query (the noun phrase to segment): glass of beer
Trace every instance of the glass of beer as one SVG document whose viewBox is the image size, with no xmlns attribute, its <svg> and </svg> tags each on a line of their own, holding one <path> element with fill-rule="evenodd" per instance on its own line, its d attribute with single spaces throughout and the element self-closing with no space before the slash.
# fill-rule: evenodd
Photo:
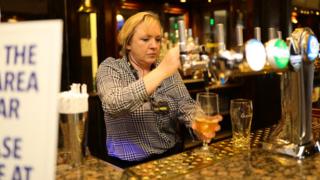
<svg viewBox="0 0 320 180">
<path fill-rule="evenodd" d="M 193 125 L 198 132 L 198 136 L 203 142 L 202 150 L 208 151 L 209 147 L 208 148 L 208 143 L 210 143 L 211 139 L 211 138 L 215 136 L 215 130 L 218 124 L 219 120 L 213 116 L 220 114 L 219 113 L 219 103 L 218 94 L 214 93 L 204 92 L 200 93 L 197 93 L 196 99 L 198 106 L 196 109 L 193 121 Z"/>
<path fill-rule="evenodd" d="M 250 135 L 252 118 L 253 114 L 253 110 L 252 101 L 248 99 L 232 99 L 230 105 L 230 113 L 232 128 L 232 141 L 235 148 L 239 148 L 244 149 L 250 148 Z"/>
</svg>

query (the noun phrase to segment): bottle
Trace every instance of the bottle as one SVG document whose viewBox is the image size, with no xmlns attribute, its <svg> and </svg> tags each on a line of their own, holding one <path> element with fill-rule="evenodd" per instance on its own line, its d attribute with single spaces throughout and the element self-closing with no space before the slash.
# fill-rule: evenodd
<svg viewBox="0 0 320 180">
<path fill-rule="evenodd" d="M 195 43 L 193 37 L 192 29 L 190 27 L 187 32 L 187 46 L 195 46 Z"/>
<path fill-rule="evenodd" d="M 161 61 L 163 58 L 170 48 L 170 45 L 169 36 L 168 32 L 164 32 L 164 34 L 162 38 L 161 45 L 160 53 L 159 57 Z"/>
<path fill-rule="evenodd" d="M 82 78 L 81 79 L 82 83 L 87 83 L 89 92 L 96 92 L 96 75 L 98 66 L 98 62 L 97 39 L 97 14 L 96 10 L 92 5 L 91 0 L 83 0 L 78 10 L 79 18 L 80 36 L 81 58 L 81 62 L 83 73 L 81 74 Z"/>
</svg>

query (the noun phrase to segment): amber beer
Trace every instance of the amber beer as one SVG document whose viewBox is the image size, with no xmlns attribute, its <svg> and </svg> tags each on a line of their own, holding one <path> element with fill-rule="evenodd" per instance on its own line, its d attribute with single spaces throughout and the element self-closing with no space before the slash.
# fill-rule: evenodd
<svg viewBox="0 0 320 180">
<path fill-rule="evenodd" d="M 219 103 L 218 94 L 214 93 L 206 92 L 197 93 L 197 95 L 196 99 L 198 106 L 196 109 L 195 114 L 193 120 L 194 125 L 198 132 L 205 136 L 206 137 L 200 136 L 200 140 L 201 138 L 203 142 L 203 145 L 201 149 L 207 153 L 209 150 L 208 144 L 213 136 L 214 136 L 215 128 L 218 122 L 215 118 L 214 115 L 220 114 L 219 113 Z"/>
<path fill-rule="evenodd" d="M 195 117 L 195 121 L 194 122 L 197 129 L 197 130 L 203 134 L 213 136 L 215 132 L 215 127 L 217 126 L 218 122 L 213 116 L 208 116 L 205 115 L 201 116 Z"/>
</svg>

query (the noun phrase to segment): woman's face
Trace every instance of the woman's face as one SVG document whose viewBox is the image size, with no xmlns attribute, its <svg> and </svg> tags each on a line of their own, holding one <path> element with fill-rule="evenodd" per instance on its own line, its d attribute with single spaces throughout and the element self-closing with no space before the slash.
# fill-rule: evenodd
<svg viewBox="0 0 320 180">
<path fill-rule="evenodd" d="M 129 55 L 133 57 L 136 62 L 143 66 L 149 66 L 154 63 L 159 55 L 160 50 L 161 36 L 161 29 L 159 24 L 157 23 L 140 23 L 136 28 L 132 38 L 130 42 L 127 46 L 127 48 L 129 51 Z"/>
</svg>

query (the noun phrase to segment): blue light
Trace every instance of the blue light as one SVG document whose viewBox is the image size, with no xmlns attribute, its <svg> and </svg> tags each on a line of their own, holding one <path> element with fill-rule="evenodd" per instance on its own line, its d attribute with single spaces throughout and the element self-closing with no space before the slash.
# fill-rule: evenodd
<svg viewBox="0 0 320 180">
<path fill-rule="evenodd" d="M 308 39 L 306 54 L 307 52 L 307 56 L 310 61 L 314 61 L 317 57 L 319 53 L 319 43 L 316 37 L 312 35 L 310 35 Z"/>
</svg>

